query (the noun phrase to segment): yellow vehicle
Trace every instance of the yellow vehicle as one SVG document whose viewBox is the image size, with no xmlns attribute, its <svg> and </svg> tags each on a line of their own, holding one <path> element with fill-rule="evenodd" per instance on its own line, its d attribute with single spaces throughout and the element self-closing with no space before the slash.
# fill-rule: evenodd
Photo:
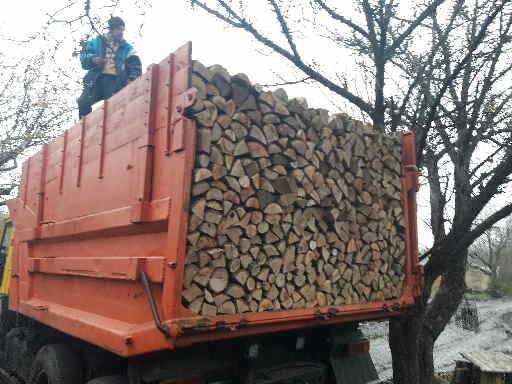
<svg viewBox="0 0 512 384">
<path fill-rule="evenodd" d="M 11 242 L 13 231 L 13 227 L 12 223 L 9 218 L 0 219 L 0 275 L 1 279 L 0 292 L 0 296 L 7 296 L 9 292 L 10 281 L 11 277 L 12 263 L 12 249 Z M 6 301 L 4 298 L 2 302 Z"/>
</svg>

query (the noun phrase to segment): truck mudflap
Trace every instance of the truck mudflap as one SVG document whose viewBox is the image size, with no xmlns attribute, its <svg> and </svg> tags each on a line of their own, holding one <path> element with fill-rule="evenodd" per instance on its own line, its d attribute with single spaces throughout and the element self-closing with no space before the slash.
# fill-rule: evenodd
<svg viewBox="0 0 512 384">
<path fill-rule="evenodd" d="M 355 329 L 351 332 L 347 332 L 346 329 L 339 329 L 335 328 L 332 335 L 331 350 L 329 360 L 336 384 L 368 384 L 379 381 L 379 377 L 369 352 L 369 342 L 363 335 L 359 329 Z"/>
</svg>

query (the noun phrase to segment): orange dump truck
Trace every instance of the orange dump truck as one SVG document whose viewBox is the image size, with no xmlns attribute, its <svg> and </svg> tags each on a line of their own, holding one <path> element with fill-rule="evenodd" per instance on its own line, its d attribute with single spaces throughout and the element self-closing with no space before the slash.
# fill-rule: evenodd
<svg viewBox="0 0 512 384">
<path fill-rule="evenodd" d="M 191 80 L 191 44 L 186 44 L 145 73 L 24 163 L 19 197 L 9 202 L 10 215 L 14 224 L 13 265 L 7 308 L 3 305 L 1 334 L 4 340 L 3 376 L 33 384 L 170 383 L 175 381 L 277 383 L 309 380 L 313 382 L 366 383 L 378 379 L 368 352 L 368 343 L 357 329 L 357 322 L 403 315 L 412 307 L 421 288 L 421 272 L 417 250 L 416 209 L 417 172 L 415 166 L 413 135 L 404 133 L 401 185 L 401 201 L 405 225 L 406 252 L 401 294 L 397 298 L 354 304 L 317 306 L 253 312 L 221 313 L 211 316 L 197 314 L 183 304 L 182 296 L 187 250 L 187 233 L 197 140 L 197 123 L 185 113 L 197 96 Z"/>
</svg>

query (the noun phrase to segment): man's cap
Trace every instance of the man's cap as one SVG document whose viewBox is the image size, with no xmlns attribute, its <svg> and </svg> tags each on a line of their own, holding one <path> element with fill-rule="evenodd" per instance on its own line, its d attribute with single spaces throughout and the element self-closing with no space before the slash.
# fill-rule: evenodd
<svg viewBox="0 0 512 384">
<path fill-rule="evenodd" d="M 125 23 L 122 18 L 121 18 L 117 16 L 112 16 L 108 21 L 108 27 L 110 30 L 125 26 Z"/>
</svg>

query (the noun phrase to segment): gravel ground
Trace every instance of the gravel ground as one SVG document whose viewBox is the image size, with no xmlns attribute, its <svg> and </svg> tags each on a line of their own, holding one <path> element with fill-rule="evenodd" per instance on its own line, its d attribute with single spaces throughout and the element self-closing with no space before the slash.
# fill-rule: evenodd
<svg viewBox="0 0 512 384">
<path fill-rule="evenodd" d="M 512 299 L 508 299 L 500 299 L 477 303 L 480 323 L 480 331 L 476 333 L 458 328 L 453 321 L 448 326 L 440 337 L 436 344 L 434 354 L 436 371 L 447 371 L 453 368 L 456 360 L 460 358 L 460 353 L 478 350 L 498 351 L 512 354 Z M 381 379 L 386 379 L 392 377 L 391 356 L 387 339 L 387 322 L 380 323 L 364 323 L 361 327 L 370 340 L 371 348 L 371 354 Z"/>
</svg>

